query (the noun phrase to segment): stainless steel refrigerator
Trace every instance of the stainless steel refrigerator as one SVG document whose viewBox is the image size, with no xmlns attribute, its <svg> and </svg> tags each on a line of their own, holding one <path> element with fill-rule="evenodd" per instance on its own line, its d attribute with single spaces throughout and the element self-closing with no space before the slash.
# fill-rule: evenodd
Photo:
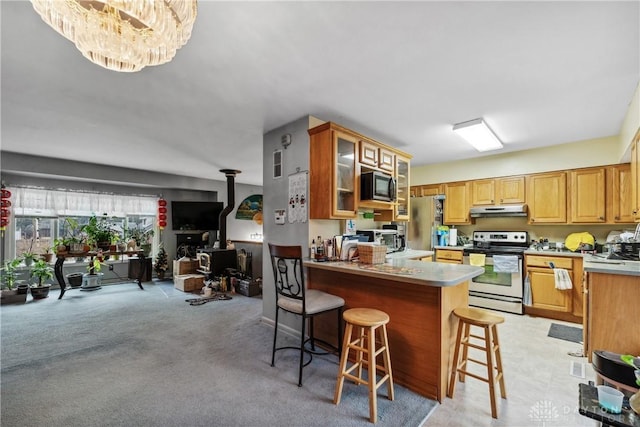
<svg viewBox="0 0 640 427">
<path fill-rule="evenodd" d="M 443 213 L 444 195 L 436 195 L 438 196 L 416 197 L 410 199 L 411 219 L 407 225 L 407 240 L 409 248 L 417 250 L 432 250 L 437 244 L 437 237 L 436 232 L 438 226 L 442 225 L 443 217 Z"/>
</svg>

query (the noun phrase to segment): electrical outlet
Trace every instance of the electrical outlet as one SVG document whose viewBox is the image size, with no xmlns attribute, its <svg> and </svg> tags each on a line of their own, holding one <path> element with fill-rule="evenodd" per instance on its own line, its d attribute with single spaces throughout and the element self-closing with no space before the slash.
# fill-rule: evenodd
<svg viewBox="0 0 640 427">
<path fill-rule="evenodd" d="M 108 267 L 109 271 L 113 271 L 114 267 L 113 264 L 109 264 Z"/>
</svg>

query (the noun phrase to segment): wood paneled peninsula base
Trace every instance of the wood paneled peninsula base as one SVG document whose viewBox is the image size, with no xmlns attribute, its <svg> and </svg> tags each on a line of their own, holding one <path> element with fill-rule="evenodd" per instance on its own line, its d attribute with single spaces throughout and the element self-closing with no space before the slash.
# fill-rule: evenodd
<svg viewBox="0 0 640 427">
<path fill-rule="evenodd" d="M 457 321 L 452 312 L 454 308 L 468 305 L 468 281 L 482 273 L 482 268 L 472 266 L 404 260 L 395 260 L 379 265 L 367 265 L 345 262 L 316 262 L 309 260 L 305 262 L 308 288 L 319 289 L 345 298 L 345 308 L 374 308 L 386 312 L 391 318 L 387 326 L 394 381 L 424 396 L 441 402 L 446 393 L 447 373 L 451 364 Z M 316 319 L 314 323 L 316 337 L 337 344 L 334 315 Z"/>
</svg>

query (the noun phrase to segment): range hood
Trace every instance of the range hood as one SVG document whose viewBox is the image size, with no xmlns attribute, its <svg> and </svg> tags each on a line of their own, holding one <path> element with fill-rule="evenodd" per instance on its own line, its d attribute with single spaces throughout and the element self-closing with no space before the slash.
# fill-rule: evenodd
<svg viewBox="0 0 640 427">
<path fill-rule="evenodd" d="M 472 207 L 470 210 L 470 216 L 474 218 L 485 217 L 527 217 L 527 204 L 518 204 L 516 205 L 500 205 L 492 206 Z"/>
</svg>

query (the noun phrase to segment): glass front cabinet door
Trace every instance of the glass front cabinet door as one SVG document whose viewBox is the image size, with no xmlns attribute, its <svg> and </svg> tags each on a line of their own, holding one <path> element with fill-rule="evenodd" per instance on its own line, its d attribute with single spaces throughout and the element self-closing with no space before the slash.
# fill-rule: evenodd
<svg viewBox="0 0 640 427">
<path fill-rule="evenodd" d="M 409 207 L 410 198 L 409 160 L 399 155 L 396 155 L 396 188 L 397 194 L 395 220 L 400 221 L 407 221 L 410 217 L 410 205 Z"/>
<path fill-rule="evenodd" d="M 310 141 L 309 219 L 333 219 L 356 218 L 358 206 L 359 189 L 357 185 L 356 153 L 358 138 L 347 131 L 347 130 L 329 122 L 309 130 Z"/>
<path fill-rule="evenodd" d="M 334 177 L 333 216 L 350 218 L 354 216 L 357 210 L 356 203 L 356 154 L 357 140 L 348 135 L 334 130 L 335 161 L 334 168 Z"/>
</svg>

